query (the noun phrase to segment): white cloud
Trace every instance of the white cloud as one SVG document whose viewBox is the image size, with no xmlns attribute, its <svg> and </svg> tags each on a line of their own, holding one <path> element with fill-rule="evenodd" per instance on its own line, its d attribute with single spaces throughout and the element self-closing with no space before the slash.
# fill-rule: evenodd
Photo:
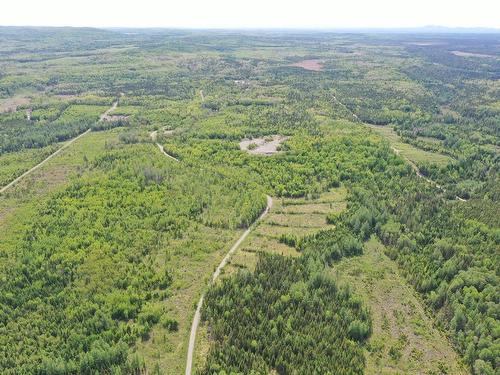
<svg viewBox="0 0 500 375">
<path fill-rule="evenodd" d="M 113 26 L 146 27 L 227 27 L 231 28 L 246 27 L 308 27 L 325 28 L 348 27 L 409 27 L 429 25 L 439 25 L 455 27 L 500 27 L 500 0 L 420 0 L 416 1 L 398 0 L 249 0 L 242 1 L 233 0 L 103 0 L 5 0 L 0 8 L 0 25 L 15 25 L 94 26 L 98 27 Z"/>
</svg>

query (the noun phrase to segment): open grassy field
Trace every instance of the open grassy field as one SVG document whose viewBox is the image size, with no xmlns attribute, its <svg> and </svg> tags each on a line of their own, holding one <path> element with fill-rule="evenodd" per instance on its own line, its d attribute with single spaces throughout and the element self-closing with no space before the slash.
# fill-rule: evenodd
<svg viewBox="0 0 500 375">
<path fill-rule="evenodd" d="M 449 156 L 434 152 L 431 152 L 420 149 L 412 145 L 401 141 L 400 137 L 396 133 L 390 126 L 369 125 L 368 126 L 388 140 L 393 150 L 417 165 L 423 163 L 434 163 L 441 166 L 451 163 L 454 159 Z"/>
</svg>

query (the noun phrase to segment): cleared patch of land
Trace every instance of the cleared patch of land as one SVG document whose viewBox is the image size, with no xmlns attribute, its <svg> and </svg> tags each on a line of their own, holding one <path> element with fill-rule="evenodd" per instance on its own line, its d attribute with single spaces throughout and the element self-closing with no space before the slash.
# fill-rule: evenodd
<svg viewBox="0 0 500 375">
<path fill-rule="evenodd" d="M 454 160 L 449 156 L 438 153 L 431 152 L 420 149 L 407 143 L 402 142 L 398 134 L 389 126 L 370 125 L 366 124 L 371 128 L 388 140 L 392 148 L 399 154 L 413 163 L 417 164 L 425 162 L 429 162 L 441 165 L 446 165 Z"/>
<path fill-rule="evenodd" d="M 55 157 L 66 148 L 70 146 L 71 144 L 87 134 L 92 130 L 88 128 L 88 130 L 65 143 L 62 147 L 56 150 L 56 151 L 49 155 L 43 160 L 28 170 L 23 173 L 8 184 L 0 188 L 0 193 L 4 193 L 5 191 L 13 186 L 26 176 L 43 166 L 47 162 L 54 157 Z"/>
<path fill-rule="evenodd" d="M 0 155 L 0 187 L 3 187 L 22 174 L 43 160 L 58 149 L 61 144 L 55 144 L 44 148 L 34 149 L 26 149 L 21 151 Z"/>
<path fill-rule="evenodd" d="M 0 100 L 0 113 L 9 112 L 13 112 L 17 110 L 17 107 L 24 105 L 29 104 L 31 100 L 29 97 L 21 96 L 17 96 L 9 98 L 2 100 Z"/>
<path fill-rule="evenodd" d="M 268 137 L 262 138 L 244 139 L 239 143 L 240 149 L 248 152 L 255 155 L 271 155 L 279 152 L 279 146 L 288 138 L 280 135 L 274 135 Z"/>
<path fill-rule="evenodd" d="M 384 247 L 376 238 L 372 238 L 364 245 L 364 254 L 358 257 L 344 258 L 337 264 L 332 267 L 330 271 L 341 283 L 345 283 L 351 286 L 357 294 L 361 295 L 372 311 L 373 319 L 373 333 L 366 346 L 367 374 L 467 374 L 459 363 L 458 357 L 447 339 L 433 324 L 432 318 L 427 315 L 415 291 L 398 272 L 397 265 L 384 254 Z"/>
<path fill-rule="evenodd" d="M 340 212 L 346 208 L 346 197 L 347 191 L 343 186 L 324 193 L 314 199 L 296 198 L 275 198 L 273 207 L 268 215 L 243 244 L 240 250 L 235 253 L 231 261 L 232 268 L 228 267 L 227 272 L 235 271 L 240 268 L 252 268 L 256 261 L 258 252 L 262 251 L 292 256 L 300 255 L 296 249 L 279 241 L 283 235 L 291 235 L 299 238 L 317 232 L 322 229 L 335 227 L 328 224 L 326 218 L 329 213 Z"/>
<path fill-rule="evenodd" d="M 324 64 L 322 60 L 314 59 L 308 59 L 310 60 L 305 60 L 297 62 L 298 63 L 291 64 L 292 67 L 298 67 L 302 68 L 306 70 L 315 71 L 322 71 L 324 66 Z"/>
<path fill-rule="evenodd" d="M 412 42 L 407 44 L 411 45 L 424 46 L 430 46 L 437 45 L 440 43 L 428 42 Z"/>
</svg>

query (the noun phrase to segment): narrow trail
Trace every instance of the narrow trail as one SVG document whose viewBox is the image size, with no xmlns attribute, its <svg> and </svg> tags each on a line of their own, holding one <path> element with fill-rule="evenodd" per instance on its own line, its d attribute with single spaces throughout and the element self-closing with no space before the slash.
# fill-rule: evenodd
<svg viewBox="0 0 500 375">
<path fill-rule="evenodd" d="M 61 147 L 38 164 L 33 167 L 22 174 L 5 186 L 0 189 L 0 194 L 2 193 L 18 182 L 23 178 L 38 169 L 51 159 L 56 156 L 62 151 L 69 146 L 75 141 L 89 133 L 91 130 L 90 128 L 83 133 L 77 136 L 66 143 Z"/>
<path fill-rule="evenodd" d="M 220 275 L 221 272 L 228 262 L 231 256 L 238 248 L 253 229 L 255 224 L 264 218 L 268 213 L 273 205 L 273 201 L 271 197 L 267 195 L 267 206 L 259 217 L 240 237 L 234 244 L 225 256 L 213 274 L 210 284 L 214 283 Z M 192 375 L 192 367 L 196 335 L 201 317 L 201 309 L 204 299 L 205 294 L 202 294 L 197 305 L 191 328 L 188 349 L 186 367 L 185 375 Z"/>
<path fill-rule="evenodd" d="M 33 172 L 38 169 L 51 159 L 56 156 L 65 149 L 77 140 L 81 138 L 90 132 L 91 132 L 91 127 L 84 132 L 77 136 L 71 139 L 62 146 L 57 150 L 42 161 L 16 178 L 8 184 L 1 188 L 0 189 L 0 194 L 4 192 L 25 177 Z M 100 121 L 104 120 L 108 114 L 116 108 L 118 104 L 118 101 L 115 101 L 109 109 L 100 116 Z"/>
<path fill-rule="evenodd" d="M 110 113 L 116 109 L 118 104 L 118 100 L 114 102 L 111 107 L 102 114 L 101 113 L 100 120 L 101 121 L 103 121 L 108 117 L 109 113 Z"/>
<path fill-rule="evenodd" d="M 152 140 L 164 155 L 173 160 L 177 162 L 180 162 L 180 160 L 169 154 L 165 151 L 163 146 L 157 142 L 157 135 L 158 131 L 156 130 L 152 132 L 151 131 L 150 136 Z"/>
<path fill-rule="evenodd" d="M 428 178 L 421 173 L 420 170 L 416 164 L 403 155 L 399 154 L 401 150 L 399 150 L 394 147 L 390 147 L 396 154 L 404 159 L 411 167 L 414 171 L 418 177 L 422 178 L 426 181 L 442 191 L 443 192 L 447 192 L 444 188 L 434 181 Z M 349 112 L 357 122 L 362 124 L 368 126 L 368 125 L 361 121 L 357 115 L 352 111 L 344 104 L 333 95 L 334 101 L 348 110 Z M 455 199 L 462 202 L 466 202 L 467 200 L 462 198 L 458 196 L 455 196 Z"/>
<path fill-rule="evenodd" d="M 201 90 L 199 91 L 202 102 L 206 101 L 205 100 L 204 93 L 203 95 L 203 90 Z"/>
<path fill-rule="evenodd" d="M 399 154 L 401 150 L 394 148 L 396 147 L 391 147 L 391 148 L 397 155 L 401 157 L 409 164 L 416 174 L 419 177 L 423 179 L 440 190 L 445 193 L 446 189 L 444 188 L 436 182 L 428 178 L 421 173 L 417 165 L 413 162 L 403 155 Z M 456 195 L 455 199 L 462 202 L 466 202 L 467 200 Z"/>
<path fill-rule="evenodd" d="M 356 122 L 360 122 L 360 121 L 357 115 L 352 111 L 343 103 L 339 100 L 337 98 L 335 95 L 332 95 L 335 102 L 346 109 L 353 117 L 356 121 Z"/>
</svg>

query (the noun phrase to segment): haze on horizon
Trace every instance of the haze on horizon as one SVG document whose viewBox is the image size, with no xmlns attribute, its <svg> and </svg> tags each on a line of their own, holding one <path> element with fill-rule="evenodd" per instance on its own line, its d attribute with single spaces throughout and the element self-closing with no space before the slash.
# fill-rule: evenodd
<svg viewBox="0 0 500 375">
<path fill-rule="evenodd" d="M 250 1 L 222 0 L 205 1 L 201 0 L 143 0 L 139 2 L 131 0 L 78 0 L 70 2 L 66 0 L 22 0 L 4 2 L 0 16 L 0 26 L 77 26 L 100 27 L 159 27 L 182 28 L 407 28 L 434 25 L 449 27 L 467 27 L 500 28 L 500 2 L 493 0 L 477 0 L 473 2 L 446 0 L 422 0 L 418 1 L 392 0 L 351 0 L 347 1 L 319 0 L 300 1 L 294 0 L 254 0 Z"/>
</svg>

